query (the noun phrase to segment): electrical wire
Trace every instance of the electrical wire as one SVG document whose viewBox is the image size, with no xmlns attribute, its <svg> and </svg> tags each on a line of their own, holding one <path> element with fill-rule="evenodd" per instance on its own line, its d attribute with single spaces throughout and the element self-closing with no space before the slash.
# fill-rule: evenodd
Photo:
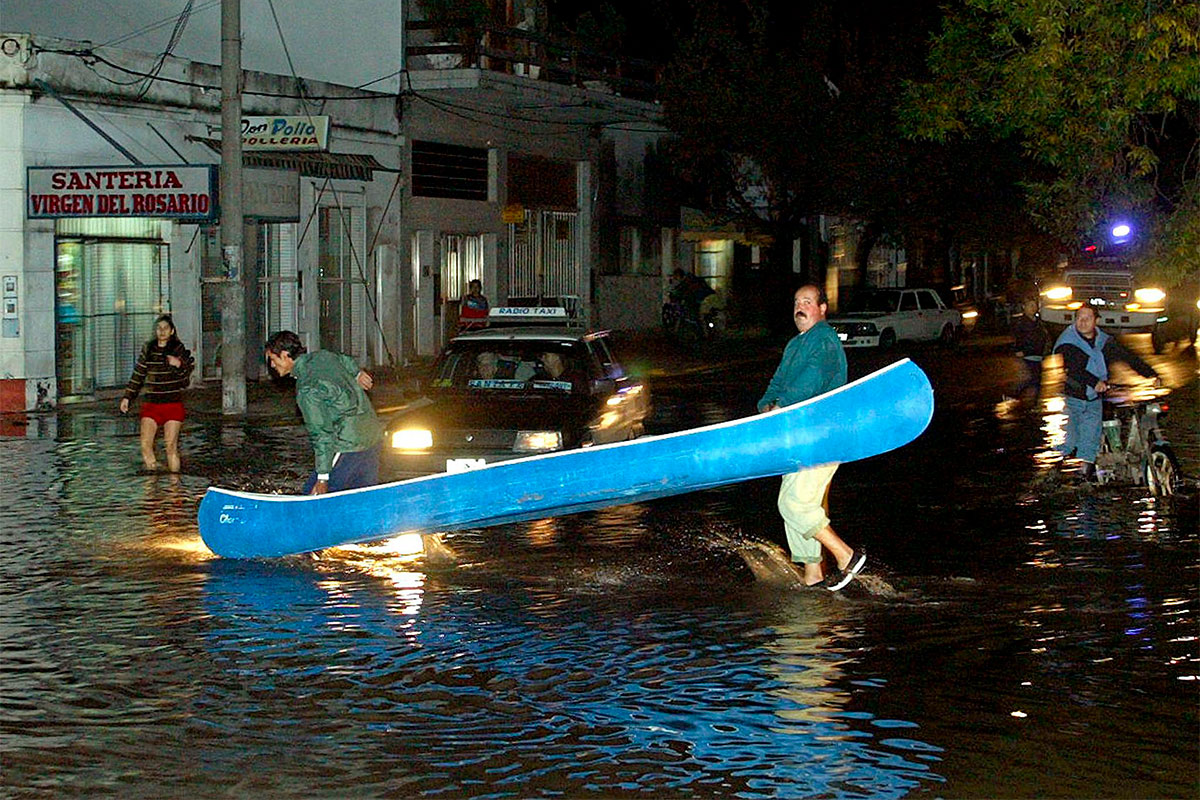
<svg viewBox="0 0 1200 800">
<path fill-rule="evenodd" d="M 185 6 L 176 21 L 167 44 L 150 73 L 145 79 L 134 101 L 142 101 L 165 65 L 167 59 L 172 53 L 179 42 L 186 27 L 192 11 L 194 0 L 186 0 Z"/>
<path fill-rule="evenodd" d="M 360 254 L 355 246 L 353 235 L 345 237 L 349 244 L 351 261 L 357 270 L 363 293 L 369 307 L 389 364 L 394 365 L 395 359 L 387 340 L 387 335 L 383 328 L 375 298 L 368 289 L 370 282 L 365 273 L 363 258 L 366 254 Z M 291 74 L 300 91 L 300 100 L 303 111 L 310 124 L 314 124 L 313 115 L 310 110 L 308 101 L 305 96 L 304 84 L 296 72 L 274 4 L 274 0 L 267 0 Z M 327 187 L 331 189 L 343 231 L 353 231 L 352 227 L 349 223 L 347 210 L 343 204 L 341 195 L 331 180 L 326 178 L 318 197 L 314 203 L 313 216 L 320 207 L 320 197 Z M 370 252 L 385 221 L 387 209 L 378 221 L 376 233 L 371 238 Z M 389 206 L 400 180 L 399 174 L 388 200 Z M 305 226 L 305 235 L 312 218 L 312 214 Z"/>
<path fill-rule="evenodd" d="M 500 112 L 458 104 L 440 99 L 436 99 L 412 89 L 409 78 L 409 87 L 401 92 L 399 97 L 412 97 L 428 103 L 444 112 L 468 121 L 491 125 L 501 130 L 528 135 L 557 136 L 573 127 L 605 127 L 640 122 L 654 122 L 646 116 L 631 116 L 613 119 L 552 121 L 508 112 Z M 149 76 L 146 72 L 132 69 L 116 63 L 90 49 L 65 49 L 39 48 L 39 52 L 47 52 L 79 58 L 98 76 L 115 85 L 125 86 L 134 84 Z M 310 101 L 369 101 L 391 96 L 383 93 L 373 93 L 358 95 L 311 95 L 304 91 L 299 94 L 259 91 L 244 88 L 243 94 L 255 96 Z M 560 131 L 532 132 L 525 128 L 508 127 L 484 118 L 504 119 L 550 126 L 560 126 Z M 154 76 L 154 81 L 210 91 L 219 91 L 220 87 L 201 83 L 159 76 Z M 97 62 L 138 79 L 128 82 L 121 82 L 99 72 L 93 65 Z M 623 128 L 631 132 L 662 133 L 664 128 Z M 408 75 L 406 70 L 399 73 Z"/>
<path fill-rule="evenodd" d="M 99 48 L 116 46 L 130 40 L 138 38 L 145 34 L 174 23 L 178 20 L 178 16 L 170 16 L 149 24 L 140 29 L 135 30 L 103 43 L 94 46 Z M 220 5 L 221 0 L 207 0 L 197 7 L 193 8 L 192 12 L 204 11 Z"/>
</svg>

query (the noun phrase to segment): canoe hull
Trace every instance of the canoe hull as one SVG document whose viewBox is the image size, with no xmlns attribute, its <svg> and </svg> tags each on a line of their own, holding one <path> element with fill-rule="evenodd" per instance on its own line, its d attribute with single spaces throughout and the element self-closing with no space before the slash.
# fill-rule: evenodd
<svg viewBox="0 0 1200 800">
<path fill-rule="evenodd" d="M 234 558 L 275 557 L 382 539 L 406 532 L 433 533 L 548 517 L 668 496 L 791 472 L 807 466 L 855 461 L 895 449 L 915 439 L 927 427 L 933 412 L 933 391 L 923 371 L 906 359 L 836 390 L 794 406 L 737 420 L 659 436 L 508 461 L 460 473 L 441 474 L 321 496 L 262 495 L 210 487 L 200 505 L 199 526 L 203 542 L 217 555 Z"/>
</svg>

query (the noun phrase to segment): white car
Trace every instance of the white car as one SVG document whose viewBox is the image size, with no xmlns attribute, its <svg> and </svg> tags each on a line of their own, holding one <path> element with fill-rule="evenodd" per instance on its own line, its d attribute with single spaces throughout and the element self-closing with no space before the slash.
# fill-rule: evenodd
<svg viewBox="0 0 1200 800">
<path fill-rule="evenodd" d="M 935 290 L 926 288 L 862 289 L 850 297 L 842 310 L 828 320 L 846 348 L 873 347 L 888 348 L 900 340 L 925 341 L 938 341 L 948 345 L 956 343 L 963 324 L 961 312 L 945 305 Z"/>
</svg>

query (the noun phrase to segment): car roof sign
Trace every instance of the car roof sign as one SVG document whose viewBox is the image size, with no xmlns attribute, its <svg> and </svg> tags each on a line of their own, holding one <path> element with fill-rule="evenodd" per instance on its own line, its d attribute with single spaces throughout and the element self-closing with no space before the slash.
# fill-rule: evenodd
<svg viewBox="0 0 1200 800">
<path fill-rule="evenodd" d="M 528 321 L 559 321 L 567 319 L 567 310 L 561 307 L 521 306 L 502 306 L 489 309 L 489 319 L 509 321 L 513 320 Z"/>
</svg>

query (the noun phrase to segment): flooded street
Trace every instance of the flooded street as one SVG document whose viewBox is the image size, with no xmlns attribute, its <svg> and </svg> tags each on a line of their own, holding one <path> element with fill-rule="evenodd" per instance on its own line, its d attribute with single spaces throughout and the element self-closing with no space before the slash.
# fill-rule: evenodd
<svg viewBox="0 0 1200 800">
<path fill-rule="evenodd" d="M 266 490 L 299 485 L 312 457 L 302 428 L 187 422 L 182 442 L 184 476 L 139 475 L 135 421 L 93 410 L 30 419 L 30 435 L 0 438 L 7 475 L 0 522 L 0 790 L 10 797 L 393 797 L 1195 797 L 1198 787 L 1198 544 L 1196 493 L 1156 500 L 1142 487 L 1083 488 L 1060 474 L 1047 449 L 1061 423 L 1051 406 L 1027 415 L 999 397 L 1016 368 L 1004 351 L 915 352 L 929 372 L 939 405 L 932 426 L 918 441 L 897 452 L 840 467 L 830 494 L 832 523 L 849 543 L 869 549 L 868 575 L 839 595 L 798 586 L 787 562 L 775 499 L 777 479 L 554 519 L 451 534 L 427 557 L 374 545 L 269 561 L 217 560 L 200 543 L 194 515 L 209 484 Z M 749 413 L 775 365 L 676 379 L 655 386 L 655 434 Z M 1177 387 L 1165 425 L 1188 475 L 1199 474 L 1195 351 L 1144 356 Z M 851 378 L 873 369 L 873 357 L 851 358 Z"/>
</svg>

